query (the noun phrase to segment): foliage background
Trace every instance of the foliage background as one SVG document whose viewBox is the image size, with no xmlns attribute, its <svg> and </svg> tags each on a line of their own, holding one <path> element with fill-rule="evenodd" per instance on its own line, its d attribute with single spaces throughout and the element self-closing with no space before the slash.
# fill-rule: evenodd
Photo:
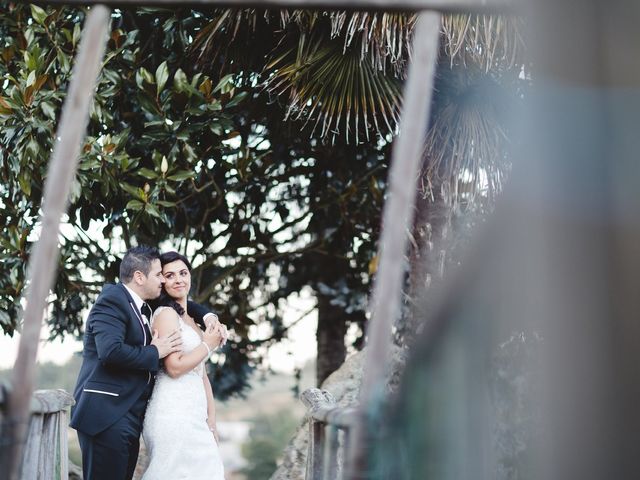
<svg viewBox="0 0 640 480">
<path fill-rule="evenodd" d="M 359 147 L 340 141 L 331 145 L 318 138 L 303 136 L 296 122 L 282 122 L 285 107 L 273 102 L 270 93 L 256 84 L 259 72 L 203 73 L 188 52 L 197 32 L 212 19 L 204 12 L 145 9 L 114 12 L 109 41 L 69 211 L 61 238 L 60 270 L 50 300 L 48 324 L 52 336 L 82 335 L 82 315 L 104 283 L 116 280 L 119 255 L 132 244 L 145 243 L 174 246 L 194 260 L 192 297 L 216 310 L 236 333 L 211 371 L 221 397 L 246 391 L 248 374 L 255 368 L 268 368 L 263 359 L 266 347 L 287 335 L 281 317 L 289 299 L 306 287 L 317 294 L 321 311 L 332 313 L 344 338 L 346 320 L 361 326 L 366 320 L 364 313 L 385 185 L 388 145 L 383 140 Z M 5 333 L 13 334 L 18 324 L 19 300 L 24 290 L 25 270 L 33 241 L 38 237 L 43 182 L 74 55 L 77 49 L 84 10 L 66 7 L 44 10 L 37 6 L 3 3 L 0 12 L 1 54 L 0 75 L 4 80 L 0 104 L 1 217 L 3 230 L 0 281 L 0 323 Z M 249 328 L 265 322 L 271 325 L 271 336 L 250 341 Z"/>
<path fill-rule="evenodd" d="M 49 328 L 52 336 L 82 335 L 82 315 L 105 281 L 115 281 L 119 256 L 130 246 L 145 242 L 179 250 L 194 260 L 192 297 L 216 310 L 235 333 L 211 373 L 222 397 L 246 391 L 248 375 L 256 368 L 268 369 L 265 350 L 288 334 L 282 314 L 300 292 L 312 292 L 317 312 L 318 384 L 342 363 L 349 349 L 362 347 L 368 291 L 377 265 L 376 251 L 391 141 L 394 134 L 415 16 L 385 13 L 140 8 L 114 11 L 109 41 L 61 245 L 60 269 L 50 300 Z M 521 95 L 523 66 L 517 22 L 501 17 L 451 15 L 444 18 L 433 106 L 408 260 L 407 313 L 396 331 L 396 342 L 406 344 L 423 315 L 410 310 L 423 285 L 443 275 L 445 265 L 456 265 L 455 244 L 472 222 L 465 215 L 487 214 L 508 173 L 509 163 L 504 151 L 509 132 L 495 99 Z M 6 334 L 15 332 L 31 244 L 38 236 L 43 182 L 85 10 L 67 7 L 49 8 L 7 2 L 0 4 L 0 75 L 4 79 L 0 99 L 1 223 L 0 324 Z M 270 333 L 261 339 L 248 334 L 257 325 L 270 325 Z M 349 327 L 355 330 L 354 345 L 344 343 Z"/>
</svg>

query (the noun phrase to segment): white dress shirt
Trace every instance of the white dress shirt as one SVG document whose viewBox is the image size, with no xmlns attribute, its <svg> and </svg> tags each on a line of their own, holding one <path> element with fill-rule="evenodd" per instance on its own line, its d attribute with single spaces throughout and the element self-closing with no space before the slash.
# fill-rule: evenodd
<svg viewBox="0 0 640 480">
<path fill-rule="evenodd" d="M 149 320 L 145 315 L 141 313 L 141 309 L 144 303 L 146 303 L 139 295 L 130 288 L 123 284 L 131 296 L 134 301 L 135 305 L 137 308 L 136 315 L 139 313 L 146 324 L 149 325 Z"/>
</svg>

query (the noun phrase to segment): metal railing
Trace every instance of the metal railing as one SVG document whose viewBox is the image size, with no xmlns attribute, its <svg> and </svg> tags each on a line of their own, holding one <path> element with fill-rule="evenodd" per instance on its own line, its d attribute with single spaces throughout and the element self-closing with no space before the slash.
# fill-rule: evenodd
<svg viewBox="0 0 640 480">
<path fill-rule="evenodd" d="M 69 477 L 68 448 L 68 437 L 69 409 L 74 403 L 73 397 L 64 390 L 39 390 L 34 392 L 31 400 L 29 421 L 24 446 L 20 470 L 20 479 L 29 480 L 65 480 Z M 12 441 L 12 432 L 16 424 L 6 413 L 7 387 L 1 384 L 0 389 L 0 451 L 3 455 L 10 451 L 8 443 Z"/>
</svg>

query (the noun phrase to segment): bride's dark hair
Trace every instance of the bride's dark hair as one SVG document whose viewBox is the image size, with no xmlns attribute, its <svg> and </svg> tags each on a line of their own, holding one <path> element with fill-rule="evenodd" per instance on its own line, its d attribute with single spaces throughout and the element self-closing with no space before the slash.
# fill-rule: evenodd
<svg viewBox="0 0 640 480">
<path fill-rule="evenodd" d="M 177 302 L 173 298 L 168 295 L 163 287 L 161 294 L 157 301 L 157 306 L 168 306 L 172 308 L 182 317 L 185 312 L 184 308 Z M 186 265 L 190 272 L 192 268 L 190 263 L 184 255 L 174 251 L 170 251 L 160 255 L 159 259 L 163 267 L 167 264 L 180 260 Z"/>
</svg>

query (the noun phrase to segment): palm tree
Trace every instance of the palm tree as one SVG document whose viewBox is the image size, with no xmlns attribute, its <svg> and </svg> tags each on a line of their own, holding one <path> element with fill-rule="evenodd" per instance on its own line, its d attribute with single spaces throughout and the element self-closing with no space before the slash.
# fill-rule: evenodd
<svg viewBox="0 0 640 480">
<path fill-rule="evenodd" d="M 260 85 L 283 109 L 285 120 L 300 123 L 309 136 L 332 142 L 389 142 L 397 132 L 402 99 L 401 88 L 411 57 L 411 42 L 416 20 L 414 14 L 292 10 L 262 12 L 252 9 L 238 10 L 216 10 L 211 21 L 196 36 L 191 53 L 202 67 L 212 72 L 239 74 L 250 85 Z M 500 189 L 510 166 L 504 154 L 508 133 L 494 99 L 505 97 L 494 93 L 499 90 L 515 91 L 524 69 L 523 45 L 518 18 L 499 16 L 448 15 L 443 17 L 435 94 L 424 156 L 413 235 L 409 296 L 418 296 L 428 280 L 442 275 L 452 237 L 453 219 L 457 212 L 475 208 L 489 208 Z M 319 345 L 319 351 L 332 351 L 344 357 L 343 339 L 330 336 L 335 346 Z M 399 329 L 401 337 L 413 330 L 414 325 Z M 341 364 L 337 357 L 328 364 Z M 318 372 L 320 379 L 329 373 Z"/>
<path fill-rule="evenodd" d="M 286 118 L 301 121 L 321 130 L 319 135 L 326 138 L 340 136 L 358 141 L 363 137 L 369 141 L 371 133 L 388 139 L 388 135 L 396 133 L 399 108 L 401 104 L 401 87 L 411 55 L 411 41 L 416 21 L 414 14 L 292 10 L 258 12 L 254 9 L 234 10 L 220 9 L 215 11 L 213 18 L 197 35 L 192 48 L 199 63 L 216 73 L 260 72 L 259 81 L 267 91 L 285 103 Z M 523 46 L 518 20 L 508 17 L 451 15 L 443 17 L 441 63 L 478 69 L 486 73 L 516 68 L 522 65 Z"/>
</svg>

